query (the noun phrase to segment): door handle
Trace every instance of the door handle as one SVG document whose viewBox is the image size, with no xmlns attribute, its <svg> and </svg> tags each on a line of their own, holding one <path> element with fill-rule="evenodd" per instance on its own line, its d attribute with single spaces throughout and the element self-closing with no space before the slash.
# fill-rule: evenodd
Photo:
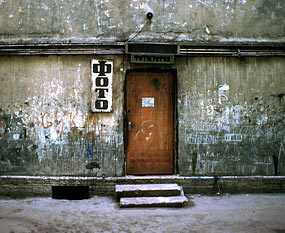
<svg viewBox="0 0 285 233">
<path fill-rule="evenodd" d="M 131 130 L 133 126 L 133 123 L 132 122 L 128 122 L 128 131 L 132 131 Z"/>
</svg>

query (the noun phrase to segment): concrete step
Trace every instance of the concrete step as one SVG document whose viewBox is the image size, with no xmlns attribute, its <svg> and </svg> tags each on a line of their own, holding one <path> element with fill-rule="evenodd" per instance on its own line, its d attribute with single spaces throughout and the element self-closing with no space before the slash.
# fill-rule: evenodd
<svg viewBox="0 0 285 233">
<path fill-rule="evenodd" d="M 183 207 L 186 203 L 187 205 L 188 201 L 187 198 L 183 195 L 179 196 L 159 197 L 125 197 L 120 199 L 120 207 L 146 207 Z"/>
<path fill-rule="evenodd" d="M 181 195 L 181 187 L 176 184 L 139 184 L 137 185 L 116 185 L 116 196 L 117 198 L 126 197 L 143 197 L 162 196 L 177 196 Z"/>
</svg>

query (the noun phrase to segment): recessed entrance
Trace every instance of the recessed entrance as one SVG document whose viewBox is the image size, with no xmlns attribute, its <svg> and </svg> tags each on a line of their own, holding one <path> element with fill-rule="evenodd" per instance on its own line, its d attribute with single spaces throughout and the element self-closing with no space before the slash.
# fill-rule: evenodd
<svg viewBox="0 0 285 233">
<path fill-rule="evenodd" d="M 127 128 L 128 128 L 127 139 L 127 174 L 139 175 L 160 174 L 173 174 L 174 170 L 174 101 L 173 74 L 170 72 L 127 72 L 126 88 Z"/>
</svg>

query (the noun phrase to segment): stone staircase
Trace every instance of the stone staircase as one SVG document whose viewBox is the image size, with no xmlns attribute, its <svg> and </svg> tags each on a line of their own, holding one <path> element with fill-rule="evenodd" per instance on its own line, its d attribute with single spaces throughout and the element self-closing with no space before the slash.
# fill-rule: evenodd
<svg viewBox="0 0 285 233">
<path fill-rule="evenodd" d="M 182 207 L 189 202 L 184 195 L 183 188 L 175 184 L 139 184 L 133 185 L 116 185 L 116 196 L 120 203 L 120 207 Z"/>
</svg>

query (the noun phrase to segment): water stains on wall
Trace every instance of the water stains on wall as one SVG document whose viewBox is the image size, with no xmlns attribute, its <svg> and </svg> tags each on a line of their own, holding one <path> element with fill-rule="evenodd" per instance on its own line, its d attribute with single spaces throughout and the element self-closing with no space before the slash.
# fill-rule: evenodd
<svg viewBox="0 0 285 233">
<path fill-rule="evenodd" d="M 30 1 L 9 0 L 0 2 L 0 39 L 6 42 L 20 43 L 25 42 L 46 42 L 50 43 L 61 42 L 70 42 L 74 43 L 85 42 L 109 42 L 126 41 L 134 36 L 135 32 L 140 31 L 135 40 L 146 41 L 180 41 L 212 42 L 216 41 L 225 42 L 277 42 L 285 38 L 283 21 L 285 13 L 285 3 L 281 0 L 275 0 L 273 5 L 267 0 L 250 1 L 246 0 L 198 0 L 175 1 L 169 0 L 160 1 L 142 0 L 128 2 L 121 0 L 91 0 L 63 1 L 54 0 Z M 145 16 L 147 12 L 152 12 L 154 16 L 151 24 L 145 24 L 146 20 Z"/>
<path fill-rule="evenodd" d="M 125 56 L 111 56 L 114 61 L 113 96 L 114 108 L 111 113 L 90 113 L 90 106 L 90 62 L 93 56 L 56 56 L 40 57 L 1 57 L 0 78 L 1 89 L 0 140 L 0 170 L 2 174 L 59 175 L 123 176 L 125 167 L 124 150 L 124 89 L 125 77 L 123 63 Z M 180 175 L 275 175 L 285 175 L 285 130 L 284 126 L 285 106 L 283 94 L 285 85 L 284 80 L 284 58 L 192 58 L 180 57 L 176 59 L 177 73 L 178 170 Z"/>
<path fill-rule="evenodd" d="M 1 108 L 0 121 L 0 170 L 1 174 L 61 175 L 122 176 L 124 159 L 123 152 L 123 108 L 123 80 L 119 65 L 122 61 L 121 57 L 114 56 L 116 67 L 114 71 L 115 80 L 113 84 L 115 88 L 114 93 L 114 102 L 116 106 L 111 113 L 100 114 L 90 113 L 90 106 L 91 95 L 90 62 L 93 56 L 78 56 L 74 57 L 66 56 L 50 56 L 46 57 L 0 57 L 0 77 L 1 93 L 0 104 Z M 89 163 L 99 164 L 92 169 L 85 168 Z"/>
<path fill-rule="evenodd" d="M 278 174 L 284 174 L 285 155 L 283 149 L 285 131 L 284 124 L 285 103 L 280 93 L 284 93 L 284 79 L 285 71 L 282 58 L 247 58 L 243 59 L 229 58 L 180 58 L 180 63 L 178 83 L 178 105 L 179 155 L 180 174 L 189 175 L 191 170 L 197 174 L 250 175 L 275 175 L 273 156 L 278 156 Z"/>
</svg>

